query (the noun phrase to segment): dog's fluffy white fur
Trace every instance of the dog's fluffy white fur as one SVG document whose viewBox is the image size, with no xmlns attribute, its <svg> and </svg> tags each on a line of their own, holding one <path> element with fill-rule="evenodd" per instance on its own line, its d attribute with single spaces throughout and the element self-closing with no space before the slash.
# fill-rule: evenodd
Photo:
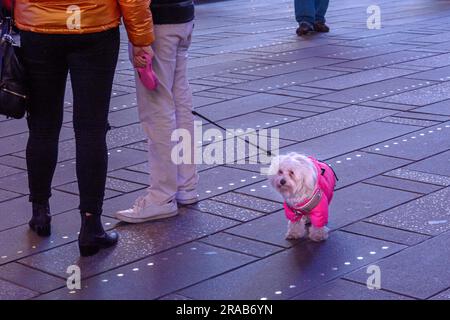
<svg viewBox="0 0 450 320">
<path fill-rule="evenodd" d="M 302 202 L 313 195 L 314 190 L 317 180 L 317 173 L 313 161 L 304 155 L 296 153 L 288 153 L 290 154 L 278 156 L 272 159 L 271 165 L 269 171 L 269 180 L 274 189 L 279 192 L 290 207 L 295 207 L 295 205 Z M 308 231 L 306 225 L 309 221 L 308 216 L 304 216 L 298 222 L 293 222 L 289 221 L 286 239 L 292 240 L 301 238 L 307 235 Z M 314 241 L 322 241 L 328 239 L 328 227 L 318 228 L 311 225 L 309 229 L 309 238 Z"/>
</svg>

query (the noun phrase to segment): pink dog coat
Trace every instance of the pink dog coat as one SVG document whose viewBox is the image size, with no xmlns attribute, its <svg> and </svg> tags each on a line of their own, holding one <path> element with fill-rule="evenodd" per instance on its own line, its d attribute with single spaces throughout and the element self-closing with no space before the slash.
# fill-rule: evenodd
<svg viewBox="0 0 450 320">
<path fill-rule="evenodd" d="M 308 216 L 310 218 L 312 225 L 318 228 L 324 227 L 328 222 L 328 207 L 331 202 L 337 178 L 332 168 L 327 164 L 320 162 L 316 159 L 309 157 L 313 162 L 317 171 L 317 182 L 312 196 L 301 203 L 296 204 L 294 207 L 290 207 L 285 201 L 284 206 L 286 216 L 290 221 L 295 222 L 299 221 L 304 215 Z"/>
</svg>

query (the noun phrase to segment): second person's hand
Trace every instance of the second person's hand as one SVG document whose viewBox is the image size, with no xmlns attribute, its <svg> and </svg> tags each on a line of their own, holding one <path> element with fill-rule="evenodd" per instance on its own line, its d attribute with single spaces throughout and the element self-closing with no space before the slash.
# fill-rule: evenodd
<svg viewBox="0 0 450 320">
<path fill-rule="evenodd" d="M 134 67 L 138 68 L 142 68 L 146 66 L 147 65 L 147 61 L 145 57 L 145 53 L 146 54 L 151 58 L 149 59 L 153 59 L 154 55 L 154 53 L 151 47 L 149 46 L 141 47 L 133 46 L 133 63 Z"/>
</svg>

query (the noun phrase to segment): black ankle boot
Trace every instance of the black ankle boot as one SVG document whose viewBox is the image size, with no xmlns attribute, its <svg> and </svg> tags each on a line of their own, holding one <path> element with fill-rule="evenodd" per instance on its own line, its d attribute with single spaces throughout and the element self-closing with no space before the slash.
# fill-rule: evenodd
<svg viewBox="0 0 450 320">
<path fill-rule="evenodd" d="M 33 216 L 29 223 L 30 228 L 40 236 L 43 237 L 47 237 L 51 235 L 51 216 L 48 202 L 44 203 L 32 203 Z"/>
<path fill-rule="evenodd" d="M 81 215 L 81 228 L 79 236 L 79 248 L 81 256 L 90 256 L 94 255 L 100 251 L 98 250 L 110 247 L 116 245 L 119 236 L 117 232 L 113 232 L 107 233 L 103 228 L 100 215 L 87 215 L 83 212 Z"/>
</svg>

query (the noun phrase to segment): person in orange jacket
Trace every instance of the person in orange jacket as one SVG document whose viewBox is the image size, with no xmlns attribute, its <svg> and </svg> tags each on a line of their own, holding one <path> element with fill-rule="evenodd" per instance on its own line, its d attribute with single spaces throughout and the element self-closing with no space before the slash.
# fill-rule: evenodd
<svg viewBox="0 0 450 320">
<path fill-rule="evenodd" d="M 102 226 L 101 219 L 108 161 L 106 134 L 109 129 L 108 115 L 113 79 L 118 58 L 120 42 L 119 23 L 123 20 L 130 40 L 133 46 L 133 62 L 136 67 L 143 67 L 146 63 L 144 53 L 153 55 L 150 45 L 154 41 L 152 16 L 149 8 L 150 0 L 88 0 L 52 1 L 14 0 L 15 23 L 20 31 L 21 44 L 24 63 L 29 76 L 29 114 L 27 118 L 29 130 L 29 136 L 26 152 L 30 193 L 33 215 L 29 223 L 30 228 L 41 236 L 49 236 L 51 232 L 51 217 L 49 205 L 52 181 L 58 158 L 58 140 L 63 121 L 64 107 L 69 105 L 65 98 L 66 81 L 70 73 L 73 101 L 73 125 L 75 133 L 76 151 L 76 171 L 80 197 L 81 229 L 79 235 L 79 247 L 81 256 L 90 256 L 102 249 L 114 246 L 118 240 L 118 234 L 114 232 L 105 232 Z"/>
</svg>

